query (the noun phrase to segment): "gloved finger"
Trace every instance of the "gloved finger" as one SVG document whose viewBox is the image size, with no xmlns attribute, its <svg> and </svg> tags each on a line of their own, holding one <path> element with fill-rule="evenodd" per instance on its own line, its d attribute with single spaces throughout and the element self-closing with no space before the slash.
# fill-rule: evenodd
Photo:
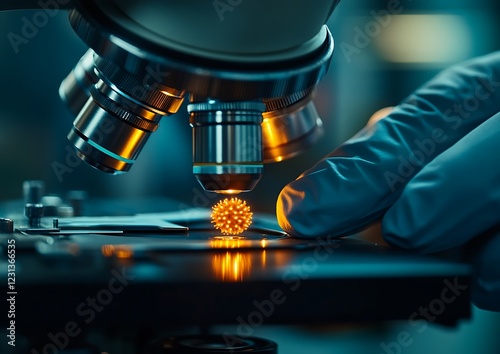
<svg viewBox="0 0 500 354">
<path fill-rule="evenodd" d="M 473 257 L 473 264 L 472 302 L 480 308 L 492 311 L 500 311 L 500 230 L 497 229 L 492 232 L 484 239 Z"/>
<path fill-rule="evenodd" d="M 445 71 L 420 89 L 407 100 L 395 108 L 389 116 L 373 125 L 365 127 L 361 132 L 335 150 L 328 156 L 283 189 L 277 200 L 277 216 L 281 227 L 290 234 L 299 237 L 311 237 L 325 235 L 339 236 L 357 231 L 380 218 L 399 196 L 406 183 L 426 164 L 484 121 L 500 110 L 500 51 Z"/>
<path fill-rule="evenodd" d="M 384 118 L 388 116 L 394 109 L 393 105 L 388 107 L 385 107 L 376 111 L 376 112 L 372 114 L 367 123 L 368 126 L 375 124 L 375 123 Z"/>
<path fill-rule="evenodd" d="M 500 148 L 500 112 L 478 127 L 426 166 L 408 183 L 400 197 L 385 214 L 382 225 L 384 239 L 390 244 L 427 253 L 439 251 L 463 245 L 474 237 L 500 224 L 500 166 L 498 155 Z"/>
</svg>

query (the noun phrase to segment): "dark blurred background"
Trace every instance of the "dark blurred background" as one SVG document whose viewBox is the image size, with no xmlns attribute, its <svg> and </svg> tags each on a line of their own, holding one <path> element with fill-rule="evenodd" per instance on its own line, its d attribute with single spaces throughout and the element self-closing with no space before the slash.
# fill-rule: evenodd
<svg viewBox="0 0 500 354">
<path fill-rule="evenodd" d="M 326 133 L 321 142 L 300 156 L 291 160 L 266 166 L 263 178 L 255 191 L 244 196 L 257 211 L 274 212 L 275 199 L 282 187 L 361 128 L 374 111 L 385 106 L 394 105 L 444 67 L 500 49 L 500 3 L 492 0 L 423 0 L 357 1 L 343 0 L 328 23 L 336 42 L 335 54 L 327 77 L 322 81 L 315 99 L 318 110 L 324 121 Z M 22 197 L 22 180 L 41 179 L 46 182 L 47 192 L 64 194 L 69 189 L 85 189 L 91 196 L 109 197 L 165 196 L 174 198 L 187 205 L 210 206 L 215 198 L 203 194 L 191 174 L 191 129 L 184 109 L 174 116 L 163 119 L 160 129 L 151 137 L 136 164 L 127 175 L 109 176 L 93 169 L 83 163 L 59 180 L 52 166 L 55 161 L 64 164 L 69 145 L 66 139 L 73 118 L 57 95 L 59 85 L 87 48 L 73 32 L 63 11 L 52 19 L 27 43 L 20 44 L 16 54 L 8 38 L 9 33 L 20 33 L 24 17 L 31 19 L 34 12 L 26 11 L 0 12 L 0 201 Z M 305 347 L 313 348 L 313 353 L 383 353 L 381 344 L 394 340 L 402 330 L 412 331 L 408 323 L 379 329 L 361 327 L 348 330 L 308 329 L 299 331 L 280 328 L 262 328 L 260 335 L 278 340 L 284 354 L 303 353 Z M 432 325 L 423 333 L 414 334 L 412 345 L 403 348 L 402 353 L 500 353 L 498 334 L 500 315 L 475 309 L 472 320 L 450 329 Z"/>
</svg>

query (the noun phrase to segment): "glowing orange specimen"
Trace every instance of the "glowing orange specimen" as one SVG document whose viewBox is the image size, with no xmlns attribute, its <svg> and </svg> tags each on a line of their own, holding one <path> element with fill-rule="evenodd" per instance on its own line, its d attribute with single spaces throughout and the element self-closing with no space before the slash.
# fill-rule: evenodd
<svg viewBox="0 0 500 354">
<path fill-rule="evenodd" d="M 237 235 L 248 229 L 252 221 L 252 213 L 249 206 L 245 202 L 237 198 L 233 197 L 227 200 L 227 198 L 221 201 L 214 206 L 212 208 L 211 218 L 215 228 L 219 229 L 223 234 L 230 235 Z"/>
</svg>

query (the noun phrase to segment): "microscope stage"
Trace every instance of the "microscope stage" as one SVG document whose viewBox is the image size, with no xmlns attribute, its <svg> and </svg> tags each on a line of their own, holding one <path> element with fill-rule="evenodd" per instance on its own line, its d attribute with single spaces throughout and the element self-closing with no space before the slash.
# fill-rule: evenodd
<svg viewBox="0 0 500 354">
<path fill-rule="evenodd" d="M 15 239 L 17 300 L 21 304 L 16 315 L 27 325 L 30 318 L 42 319 L 46 326 L 62 325 L 75 316 L 75 308 L 87 299 L 112 290 L 111 283 L 122 284 L 122 291 L 113 295 L 113 301 L 106 305 L 106 316 L 97 314 L 92 326 L 123 326 L 127 327 L 232 324 L 250 320 L 263 304 L 272 305 L 274 310 L 265 318 L 265 323 L 288 324 L 355 322 L 365 322 L 385 320 L 405 320 L 440 297 L 444 288 L 452 286 L 465 287 L 452 303 L 446 305 L 446 311 L 436 317 L 436 322 L 451 323 L 470 316 L 470 270 L 468 265 L 452 256 L 424 256 L 398 250 L 354 237 L 335 239 L 323 238 L 304 240 L 293 238 L 280 231 L 273 216 L 256 214 L 250 229 L 237 236 L 222 235 L 214 230 L 207 218 L 210 210 L 200 209 L 158 213 L 158 210 L 169 210 L 167 205 L 158 209 L 148 202 L 148 207 L 138 211 L 142 219 L 161 218 L 168 229 L 154 230 L 112 230 L 99 216 L 98 230 L 76 223 L 77 218 L 60 220 L 61 235 L 18 232 L 0 236 L 2 245 L 6 249 L 8 240 Z M 2 253 L 0 271 L 6 276 L 7 260 L 5 249 Z M 4 215 L 9 214 L 11 203 L 0 208 Z M 64 230 L 71 224 L 79 229 Z M 109 217 L 107 221 L 115 221 L 121 218 Z M 101 200 L 97 205 L 106 209 Z M 79 220 L 89 222 L 89 217 Z"/>
</svg>

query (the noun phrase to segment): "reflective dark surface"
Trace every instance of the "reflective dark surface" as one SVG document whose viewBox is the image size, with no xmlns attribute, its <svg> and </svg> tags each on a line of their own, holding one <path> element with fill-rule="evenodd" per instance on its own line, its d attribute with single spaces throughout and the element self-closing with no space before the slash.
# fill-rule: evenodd
<svg viewBox="0 0 500 354">
<path fill-rule="evenodd" d="M 106 316 L 98 316 L 92 326 L 126 325 L 139 328 L 148 324 L 165 325 L 183 325 L 237 323 L 238 318 L 252 313 L 257 303 L 272 304 L 274 310 L 266 319 L 266 323 L 327 323 L 403 319 L 418 305 L 432 301 L 450 283 L 469 284 L 469 266 L 455 258 L 422 256 L 400 251 L 359 238 L 302 240 L 291 238 L 277 229 L 274 218 L 257 214 L 250 229 L 237 236 L 223 236 L 210 226 L 208 210 L 169 210 L 173 202 L 168 200 L 151 200 L 142 202 L 152 211 L 158 206 L 162 212 L 160 219 L 188 226 L 190 230 L 134 231 L 110 235 L 72 230 L 61 236 L 38 233 L 1 235 L 2 246 L 6 247 L 7 239 L 15 239 L 17 269 L 16 282 L 23 305 L 18 311 L 19 318 L 43 318 L 46 325 L 67 321 L 66 312 L 74 307 L 83 294 L 92 294 L 108 288 L 114 277 L 124 284 L 123 292 L 106 310 Z M 439 322 L 451 322 L 469 316 L 470 309 L 468 289 L 450 305 L 440 318 Z M 27 221 L 16 212 L 15 203 L 3 205 L 3 213 L 13 218 L 18 229 Z M 86 208 L 91 211 L 93 205 L 120 214 L 113 201 L 89 201 Z M 124 210 L 141 202 L 122 201 L 117 203 Z M 32 330 L 27 321 L 20 321 L 28 332 Z M 59 226 L 64 230 L 65 218 L 60 218 Z M 50 219 L 42 219 L 42 226 L 48 224 Z M 147 294 L 147 301 L 137 302 Z"/>
</svg>

